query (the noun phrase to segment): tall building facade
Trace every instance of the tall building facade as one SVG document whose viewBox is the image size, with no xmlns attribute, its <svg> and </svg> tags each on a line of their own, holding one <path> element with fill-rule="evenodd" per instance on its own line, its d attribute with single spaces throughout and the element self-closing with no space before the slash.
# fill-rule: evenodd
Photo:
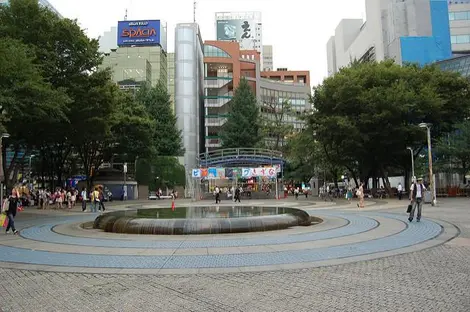
<svg viewBox="0 0 470 312">
<path fill-rule="evenodd" d="M 194 23 L 184 23 L 176 25 L 175 36 L 175 79 L 174 83 L 175 87 L 175 110 L 178 129 L 182 131 L 183 143 L 185 149 L 184 162 L 187 171 L 197 167 L 197 160 L 204 147 L 204 142 L 200 139 L 203 135 L 204 125 L 201 119 L 204 110 L 203 96 L 204 88 L 204 68 L 203 43 L 198 24 Z M 187 176 L 187 185 L 191 185 L 191 178 Z"/>
<path fill-rule="evenodd" d="M 447 0 L 366 0 L 366 23 L 359 19 L 350 19 L 342 20 L 335 30 L 335 35 L 327 42 L 328 74 L 333 75 L 342 67 L 346 66 L 353 60 L 374 60 L 381 61 L 385 59 L 394 59 L 398 64 L 409 63 L 417 63 L 422 65 L 449 58 L 452 54 Z"/>
<path fill-rule="evenodd" d="M 239 44 L 235 42 L 206 41 L 204 45 L 205 89 L 204 111 L 205 137 L 205 151 L 209 152 L 222 146 L 220 135 L 223 126 L 227 121 L 230 110 L 230 105 L 241 78 L 245 78 L 256 95 L 260 107 L 261 117 L 271 121 L 281 118 L 283 122 L 292 124 L 294 130 L 301 130 L 304 124 L 299 117 L 309 109 L 308 97 L 310 93 L 310 76 L 308 71 L 260 71 L 260 54 L 254 50 L 241 50 Z M 284 101 L 291 103 L 292 111 L 287 114 L 280 113 Z M 267 144 L 275 139 L 267 137 Z"/>
<path fill-rule="evenodd" d="M 261 12 L 219 12 L 215 14 L 216 26 L 216 41 L 227 41 L 238 42 L 241 50 L 256 50 L 262 55 L 263 49 Z M 263 60 L 261 58 L 260 62 L 262 67 Z"/>
<path fill-rule="evenodd" d="M 134 89 L 139 88 L 144 82 L 154 87 L 160 80 L 166 87 L 168 82 L 167 55 L 165 51 L 160 46 L 147 46 L 143 47 L 121 47 L 114 49 L 109 53 L 104 54 L 103 62 L 101 66 L 112 70 L 112 80 L 117 83 L 121 89 Z"/>
<path fill-rule="evenodd" d="M 263 65 L 262 70 L 265 71 L 271 71 L 274 69 L 273 56 L 273 46 L 271 45 L 263 45 L 262 50 L 262 63 Z"/>
<path fill-rule="evenodd" d="M 224 124 L 226 123 L 229 111 L 229 104 L 234 96 L 234 91 L 238 86 L 242 77 L 247 79 L 255 94 L 259 94 L 259 87 L 258 82 L 260 78 L 260 56 L 258 52 L 254 50 L 241 50 L 238 42 L 210 41 L 205 41 L 204 46 L 204 100 L 205 152 L 220 148 L 221 144 L 220 133 Z"/>
<path fill-rule="evenodd" d="M 448 6 L 449 10 L 450 30 L 451 37 L 452 51 L 454 55 L 469 54 L 470 52 L 470 0 L 461 0 L 459 1 L 450 1 Z"/>
<path fill-rule="evenodd" d="M 113 80 L 119 85 L 121 89 L 135 89 L 140 87 L 143 83 L 147 83 L 154 87 L 160 81 L 166 88 L 168 83 L 168 67 L 166 48 L 167 33 L 166 32 L 166 24 L 158 20 L 140 20 L 138 21 L 122 21 L 118 22 L 116 42 L 118 47 L 104 54 L 102 68 L 111 68 Z"/>
</svg>

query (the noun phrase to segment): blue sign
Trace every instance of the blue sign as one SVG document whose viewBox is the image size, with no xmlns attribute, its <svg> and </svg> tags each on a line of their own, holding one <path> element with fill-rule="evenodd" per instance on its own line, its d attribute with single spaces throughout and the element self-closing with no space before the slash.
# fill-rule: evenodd
<svg viewBox="0 0 470 312">
<path fill-rule="evenodd" d="M 134 45 L 145 46 L 149 46 L 160 45 L 161 36 L 160 29 L 160 20 L 144 20 L 140 21 L 118 21 L 118 35 L 117 42 L 118 46 L 130 46 Z"/>
</svg>

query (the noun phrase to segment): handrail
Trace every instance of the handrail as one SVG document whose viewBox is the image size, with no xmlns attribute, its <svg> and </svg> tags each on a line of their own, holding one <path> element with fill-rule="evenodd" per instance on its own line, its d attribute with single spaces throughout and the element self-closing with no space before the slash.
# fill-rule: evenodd
<svg viewBox="0 0 470 312">
<path fill-rule="evenodd" d="M 198 160 L 201 162 L 206 162 L 212 160 L 228 157 L 239 156 L 259 156 L 264 158 L 269 157 L 275 159 L 283 159 L 283 155 L 282 152 L 273 150 L 266 149 L 246 148 L 230 148 L 226 149 L 221 149 L 213 151 L 207 153 L 203 153 L 199 155 Z"/>
</svg>

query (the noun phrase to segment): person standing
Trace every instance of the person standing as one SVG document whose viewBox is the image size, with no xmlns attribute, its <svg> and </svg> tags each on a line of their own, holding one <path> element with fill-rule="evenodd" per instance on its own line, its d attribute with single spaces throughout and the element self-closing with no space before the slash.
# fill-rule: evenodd
<svg viewBox="0 0 470 312">
<path fill-rule="evenodd" d="M 356 193 L 356 194 L 359 199 L 359 203 L 356 205 L 360 208 L 364 208 L 364 190 L 363 183 L 361 182 L 359 187 Z"/>
<path fill-rule="evenodd" d="M 417 222 L 420 222 L 422 211 L 422 204 L 424 195 L 424 191 L 426 191 L 426 189 L 422 182 L 423 180 L 422 178 L 418 178 L 416 183 L 412 183 L 410 190 L 412 205 L 412 209 L 408 218 L 409 222 L 412 222 L 413 220 L 416 208 L 418 208 L 417 216 L 416 218 Z"/>
<path fill-rule="evenodd" d="M 86 188 L 82 188 L 81 194 L 82 202 L 82 212 L 85 212 L 86 211 L 87 193 Z"/>
<path fill-rule="evenodd" d="M 403 187 L 401 183 L 398 183 L 397 189 L 398 195 L 398 199 L 401 200 L 402 200 L 403 191 Z"/>
<path fill-rule="evenodd" d="M 237 200 L 240 204 L 241 201 L 240 200 L 240 190 L 241 189 L 237 188 L 236 187 L 234 195 L 234 199 L 235 203 Z"/>
<path fill-rule="evenodd" d="M 352 189 L 351 185 L 348 185 L 347 190 L 346 196 L 348 203 L 352 203 L 351 202 L 353 196 Z"/>
<path fill-rule="evenodd" d="M 214 192 L 215 194 L 216 204 L 221 202 L 220 197 L 220 188 L 217 186 L 215 186 L 215 190 Z"/>
<path fill-rule="evenodd" d="M 6 234 L 10 234 L 10 229 L 12 229 L 14 235 L 15 233 L 15 236 L 18 232 L 15 227 L 14 221 L 14 217 L 15 219 L 17 212 L 19 204 L 20 206 L 20 201 L 18 191 L 15 189 L 13 189 L 7 203 L 8 205 L 5 212 L 7 214 L 8 220 L 8 224 L 6 230 Z"/>
<path fill-rule="evenodd" d="M 96 186 L 93 192 L 92 191 L 91 200 L 91 212 L 97 212 L 97 209 L 100 201 L 99 198 L 99 194 L 98 189 Z"/>
</svg>

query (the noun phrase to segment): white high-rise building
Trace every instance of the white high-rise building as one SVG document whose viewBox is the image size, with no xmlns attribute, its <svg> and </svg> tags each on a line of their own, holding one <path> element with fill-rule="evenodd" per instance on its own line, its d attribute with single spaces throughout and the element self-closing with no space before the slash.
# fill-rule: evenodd
<svg viewBox="0 0 470 312">
<path fill-rule="evenodd" d="M 116 49 L 118 48 L 117 41 L 117 37 L 118 33 L 117 27 L 111 27 L 109 31 L 105 31 L 103 35 L 99 37 L 99 51 L 103 53 L 109 53 L 112 49 Z"/>
<path fill-rule="evenodd" d="M 261 12 L 219 12 L 215 14 L 216 26 L 216 37 L 217 41 L 230 41 L 239 42 L 241 50 L 256 50 L 262 55 L 263 46 L 262 43 L 262 25 Z"/>
<path fill-rule="evenodd" d="M 448 7 L 449 11 L 450 31 L 451 35 L 452 51 L 454 55 L 463 54 L 470 54 L 470 0 L 459 0 L 457 1 L 449 1 Z"/>
<path fill-rule="evenodd" d="M 394 59 L 398 64 L 409 63 L 417 63 L 422 65 L 449 58 L 452 54 L 449 21 L 448 0 L 366 0 L 366 21 L 359 19 L 343 19 L 335 30 L 335 35 L 327 42 L 328 75 L 333 75 L 341 68 L 347 66 L 352 60 L 360 60 L 364 61 L 371 60 L 381 61 L 387 59 Z"/>
</svg>

